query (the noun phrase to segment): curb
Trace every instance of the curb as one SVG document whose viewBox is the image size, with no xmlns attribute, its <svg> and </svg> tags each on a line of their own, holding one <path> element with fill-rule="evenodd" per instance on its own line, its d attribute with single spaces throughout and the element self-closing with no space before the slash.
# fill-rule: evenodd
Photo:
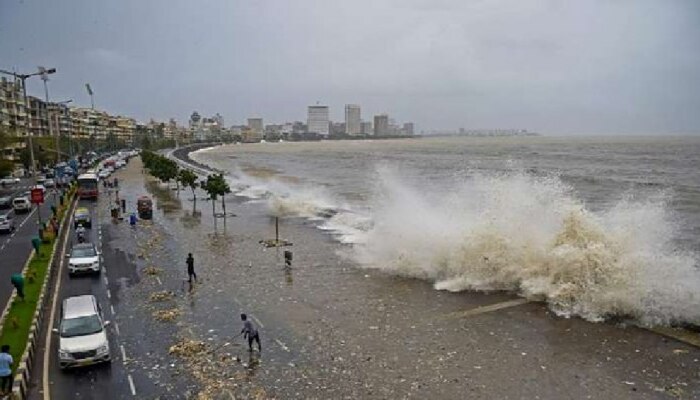
<svg viewBox="0 0 700 400">
<path fill-rule="evenodd" d="M 44 320 L 44 313 L 46 304 L 48 285 L 56 269 L 55 264 L 61 260 L 56 258 L 57 251 L 62 244 L 64 250 L 70 228 L 70 224 L 66 223 L 72 215 L 77 204 L 78 196 L 75 194 L 60 223 L 60 231 L 51 253 L 50 260 L 39 297 L 27 340 L 27 346 L 19 361 L 14 378 L 12 388 L 12 399 L 25 400 L 28 396 L 30 381 L 36 353 L 37 342 L 40 336 Z M 34 255 L 33 250 L 25 265 L 24 273 Z M 5 311 L 9 311 L 9 306 L 13 302 L 9 302 Z M 14 291 L 10 300 L 14 300 L 15 295 Z M 3 312 L 3 322 L 6 317 L 5 312 Z M 50 349 L 45 349 L 45 351 L 50 351 Z"/>
</svg>

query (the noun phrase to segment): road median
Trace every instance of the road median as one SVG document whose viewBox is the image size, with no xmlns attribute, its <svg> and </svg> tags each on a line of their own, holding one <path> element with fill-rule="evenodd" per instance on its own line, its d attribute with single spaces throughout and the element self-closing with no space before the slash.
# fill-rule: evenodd
<svg viewBox="0 0 700 400">
<path fill-rule="evenodd" d="M 57 264 L 60 260 L 58 249 L 65 248 L 66 239 L 70 226 L 69 221 L 76 204 L 75 187 L 69 191 L 67 200 L 57 211 L 57 218 L 60 222 L 58 234 L 54 237 L 50 237 L 39 245 L 38 252 L 32 251 L 22 271 L 25 280 L 24 291 L 24 299 L 19 299 L 15 290 L 0 318 L 0 343 L 10 345 L 10 352 L 15 361 L 13 373 L 15 374 L 12 390 L 13 398 L 18 399 L 26 399 L 28 384 L 35 355 L 37 342 L 40 335 L 44 318 L 44 307 L 47 300 L 47 288 Z"/>
</svg>

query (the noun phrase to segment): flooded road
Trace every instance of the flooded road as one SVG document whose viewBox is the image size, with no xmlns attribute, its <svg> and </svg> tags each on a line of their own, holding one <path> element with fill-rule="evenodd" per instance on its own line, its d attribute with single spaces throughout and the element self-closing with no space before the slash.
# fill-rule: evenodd
<svg viewBox="0 0 700 400">
<path fill-rule="evenodd" d="M 137 248 L 139 278 L 123 292 L 141 301 L 146 309 L 177 310 L 173 321 L 144 321 L 143 345 L 157 347 L 164 362 L 177 363 L 183 373 L 198 382 L 189 394 L 200 393 L 205 398 L 484 398 L 693 398 L 700 396 L 700 350 L 632 326 L 618 326 L 556 317 L 541 303 L 528 303 L 506 293 L 438 292 L 427 282 L 359 268 L 343 255 L 344 247 L 300 218 L 282 218 L 279 235 L 294 245 L 281 249 L 263 247 L 259 241 L 274 238 L 274 223 L 265 204 L 236 197 L 227 198 L 227 209 L 238 217 L 213 219 L 211 204 L 200 191 L 195 213 L 190 190 L 178 193 L 142 175 L 137 158 L 119 176 L 131 208 L 138 194 L 148 193 L 156 199 L 153 223 L 140 221 L 130 237 L 121 238 Z M 241 338 L 234 338 L 242 328 L 239 313 L 247 313 L 260 330 L 263 354 L 249 353 Z M 148 337 L 148 324 L 169 324 L 176 330 L 171 340 Z M 186 278 L 185 257 L 193 252 L 198 280 L 190 292 Z M 283 250 L 294 252 L 291 271 L 284 268 Z M 165 291 L 173 294 L 165 302 L 151 302 L 152 295 Z M 154 364 L 147 350 L 134 363 Z M 169 391 L 166 398 L 188 398 L 185 392 Z M 166 348 L 173 354 L 162 355 Z"/>
</svg>

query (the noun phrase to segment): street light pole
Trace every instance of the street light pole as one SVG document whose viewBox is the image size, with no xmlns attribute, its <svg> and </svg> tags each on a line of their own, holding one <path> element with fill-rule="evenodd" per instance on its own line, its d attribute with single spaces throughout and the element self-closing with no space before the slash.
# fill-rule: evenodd
<svg viewBox="0 0 700 400">
<path fill-rule="evenodd" d="M 60 163 L 60 155 L 59 142 L 58 129 L 55 135 L 53 135 L 52 128 L 53 125 L 51 109 L 49 101 L 49 95 L 47 82 L 49 80 L 47 71 L 44 67 L 40 66 L 38 68 L 43 82 L 45 91 L 45 95 L 49 128 L 49 136 L 55 136 L 56 163 Z"/>
<path fill-rule="evenodd" d="M 34 186 L 36 187 L 38 180 L 34 154 L 33 143 L 32 139 L 33 135 L 29 128 L 29 114 L 27 114 L 25 128 L 27 132 L 29 145 L 30 149 L 30 157 L 32 176 L 33 174 Z M 20 79 L 22 80 L 23 96 L 24 101 L 25 105 L 25 109 L 28 108 L 28 104 L 26 90 L 26 79 L 30 76 L 26 75 L 20 75 Z M 38 221 L 39 229 L 41 229 L 42 220 L 41 219 L 41 211 L 40 204 L 37 204 L 37 217 Z"/>
<path fill-rule="evenodd" d="M 22 81 L 23 99 L 25 107 L 25 112 L 29 108 L 26 91 L 26 80 L 30 77 L 45 74 L 52 74 L 56 72 L 55 67 L 50 69 L 31 74 L 19 74 L 3 70 L 0 69 L 0 73 L 7 74 L 19 79 Z M 35 187 L 37 184 L 37 173 L 33 146 L 32 133 L 29 128 L 29 114 L 27 113 L 25 129 L 29 144 L 31 168 Z M 40 207 L 37 205 L 37 214 L 39 226 L 41 228 L 41 220 Z"/>
</svg>

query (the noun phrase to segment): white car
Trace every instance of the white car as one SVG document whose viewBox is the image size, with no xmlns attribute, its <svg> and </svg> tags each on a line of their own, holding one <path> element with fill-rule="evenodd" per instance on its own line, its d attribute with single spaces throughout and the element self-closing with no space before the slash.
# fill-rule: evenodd
<svg viewBox="0 0 700 400">
<path fill-rule="evenodd" d="M 10 215 L 6 214 L 7 215 L 0 215 L 0 232 L 4 232 L 9 233 L 14 231 L 15 229 L 14 219 L 12 219 Z"/>
<path fill-rule="evenodd" d="M 19 178 L 7 177 L 5 178 L 0 179 L 0 185 L 5 186 L 13 185 L 19 183 L 20 181 L 20 179 Z"/>
<path fill-rule="evenodd" d="M 16 214 L 17 213 L 23 213 L 31 211 L 32 205 L 28 197 L 18 197 L 12 200 L 12 207 Z"/>
<path fill-rule="evenodd" d="M 98 177 L 101 179 L 105 179 L 109 177 L 111 173 L 110 172 L 110 171 L 105 169 L 99 172 Z"/>
<path fill-rule="evenodd" d="M 44 184 L 45 187 L 48 188 L 53 188 L 57 185 L 56 184 L 54 179 L 47 179 Z"/>
<path fill-rule="evenodd" d="M 111 362 L 111 353 L 106 328 L 110 322 L 103 320 L 102 311 L 94 295 L 83 295 L 66 298 L 62 304 L 60 328 L 52 330 L 60 335 L 58 352 L 59 364 L 62 369 L 82 366 L 105 362 Z"/>
<path fill-rule="evenodd" d="M 66 257 L 69 257 L 68 270 L 70 275 L 82 272 L 91 272 L 99 274 L 101 270 L 100 253 L 92 243 L 80 243 L 75 245 L 74 245 L 71 251 Z"/>
</svg>

